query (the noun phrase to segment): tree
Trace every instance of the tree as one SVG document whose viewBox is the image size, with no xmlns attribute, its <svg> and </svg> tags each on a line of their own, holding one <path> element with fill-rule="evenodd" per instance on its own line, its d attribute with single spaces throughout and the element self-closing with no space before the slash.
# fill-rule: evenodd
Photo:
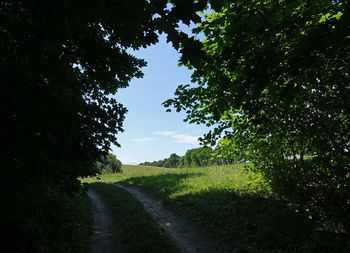
<svg viewBox="0 0 350 253">
<path fill-rule="evenodd" d="M 183 168 L 184 166 L 184 156 L 181 156 L 179 159 L 177 167 L 179 168 Z"/>
<path fill-rule="evenodd" d="M 114 154 L 109 153 L 105 159 L 101 162 L 96 162 L 97 170 L 101 173 L 114 173 L 121 172 L 121 168 L 122 164 L 121 161 L 118 160 Z"/>
<path fill-rule="evenodd" d="M 110 171 L 114 173 L 119 172 L 121 172 L 121 167 L 122 163 L 117 159 L 115 155 L 111 154 L 108 154 L 107 157 L 107 164 L 105 170 Z"/>
<path fill-rule="evenodd" d="M 209 147 L 201 147 L 199 148 L 191 149 L 187 151 L 184 157 L 184 164 L 187 168 L 188 167 L 204 166 L 212 164 L 212 149 Z"/>
<path fill-rule="evenodd" d="M 179 162 L 180 155 L 179 157 L 176 153 L 172 153 L 174 154 L 171 154 L 167 161 L 167 165 L 166 167 L 172 168 L 176 168 L 178 166 Z"/>
<path fill-rule="evenodd" d="M 140 165 L 153 166 L 159 167 L 174 168 L 178 167 L 180 164 L 179 165 L 180 159 L 181 157 L 174 153 L 172 154 L 171 154 L 169 158 L 166 158 L 162 160 L 152 162 L 148 162 L 140 163 Z"/>
<path fill-rule="evenodd" d="M 212 149 L 209 147 L 199 147 L 201 148 L 197 148 L 188 150 L 184 156 L 179 156 L 175 153 L 171 154 L 169 158 L 166 158 L 162 160 L 152 162 L 148 162 L 140 163 L 140 165 L 153 166 L 171 168 L 177 168 L 177 167 L 181 168 L 185 166 L 186 167 L 190 167 L 205 166 L 210 165 L 215 163 Z"/>
<path fill-rule="evenodd" d="M 184 166 L 187 167 L 191 167 L 194 162 L 192 162 L 192 157 L 191 152 L 192 154 L 192 149 L 188 150 L 187 150 L 185 155 L 184 158 Z"/>
<path fill-rule="evenodd" d="M 214 131 L 208 133 L 202 142 L 214 144 L 223 135 L 234 139 L 236 145 L 248 151 L 249 157 L 257 169 L 261 169 L 272 182 L 275 189 L 287 198 L 298 197 L 293 201 L 299 201 L 305 205 L 317 207 L 318 212 L 341 219 L 350 231 L 350 221 L 345 216 L 350 210 L 349 198 L 350 148 L 349 136 L 350 132 L 349 46 L 349 38 L 350 10 L 348 1 L 294 1 L 227 1 L 215 9 L 195 31 L 206 36 L 196 52 L 181 58 L 183 64 L 194 69 L 192 80 L 196 85 L 180 85 L 175 92 L 175 98 L 165 102 L 165 106 L 174 106 L 177 111 L 183 110 L 187 111 L 187 121 L 216 126 Z M 305 154 L 314 152 L 313 162 L 305 161 Z"/>
<path fill-rule="evenodd" d="M 19 249 L 9 250 L 15 252 L 61 252 L 76 251 L 66 243 L 64 238 L 70 238 L 70 227 L 62 222 L 66 209 L 73 204 L 60 200 L 67 199 L 81 188 L 78 178 L 93 175 L 97 172 L 95 162 L 108 153 L 111 144 L 119 145 L 115 134 L 123 131 L 123 121 L 127 110 L 112 96 L 118 89 L 127 87 L 131 78 L 142 78 L 141 68 L 146 65 L 145 61 L 136 58 L 128 52 L 156 43 L 158 39 L 158 33 L 167 32 L 169 38 L 178 49 L 180 41 L 187 40 L 186 36 L 177 30 L 179 21 L 187 22 L 200 19 L 196 13 L 200 8 L 199 3 L 192 1 L 172 1 L 173 5 L 167 8 L 167 0 L 135 1 L 124 0 L 86 1 L 40 1 L 36 0 L 16 1 L 2 0 L 0 4 L 0 31 L 1 55 L 0 60 L 1 100 L 1 148 L 0 156 L 2 164 L 0 175 L 0 190 L 2 202 L 0 228 L 4 236 L 0 239 Z M 56 211 L 51 201 L 56 203 Z"/>
</svg>

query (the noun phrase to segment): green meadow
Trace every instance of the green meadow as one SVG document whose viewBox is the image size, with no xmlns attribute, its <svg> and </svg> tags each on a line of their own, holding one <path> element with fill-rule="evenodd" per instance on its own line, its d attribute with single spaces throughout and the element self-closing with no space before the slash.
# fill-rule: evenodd
<svg viewBox="0 0 350 253">
<path fill-rule="evenodd" d="M 99 179 L 95 178 L 84 179 L 83 182 L 90 183 L 98 182 L 111 183 L 117 182 L 137 187 L 159 199 L 171 210 L 184 216 L 227 245 L 228 249 L 237 252 L 346 252 L 348 245 L 344 245 L 345 240 L 340 233 L 324 230 L 308 216 L 308 210 L 299 210 L 298 207 L 274 195 L 268 184 L 259 173 L 251 172 L 242 164 L 233 165 L 178 169 L 124 165 L 121 173 L 99 175 Z"/>
</svg>

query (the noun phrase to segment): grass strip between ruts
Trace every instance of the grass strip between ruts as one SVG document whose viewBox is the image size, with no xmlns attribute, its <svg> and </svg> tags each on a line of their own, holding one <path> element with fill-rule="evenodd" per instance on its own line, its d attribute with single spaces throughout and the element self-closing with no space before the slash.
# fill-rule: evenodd
<svg viewBox="0 0 350 253">
<path fill-rule="evenodd" d="M 110 212 L 114 220 L 114 224 L 119 234 L 122 244 L 124 245 L 128 252 L 133 253 L 140 252 L 149 253 L 154 252 L 171 253 L 179 252 L 178 250 L 169 239 L 162 228 L 160 228 L 147 212 L 144 209 L 141 203 L 137 200 L 128 192 L 113 185 L 104 183 L 94 183 L 89 186 L 96 191 L 102 198 Z"/>
</svg>

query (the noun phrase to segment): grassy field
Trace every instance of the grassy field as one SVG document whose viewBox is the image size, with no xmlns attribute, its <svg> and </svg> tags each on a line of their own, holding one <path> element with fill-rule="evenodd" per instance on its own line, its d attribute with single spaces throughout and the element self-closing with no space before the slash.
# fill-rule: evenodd
<svg viewBox="0 0 350 253">
<path fill-rule="evenodd" d="M 239 252 L 347 252 L 348 243 L 342 235 L 320 229 L 308 216 L 306 210 L 299 210 L 291 204 L 277 198 L 264 180 L 261 175 L 245 170 L 243 165 L 221 166 L 203 168 L 171 169 L 142 166 L 127 166 L 122 166 L 122 173 L 116 174 L 101 175 L 99 181 L 95 178 L 84 179 L 84 182 L 92 183 L 97 181 L 109 183 L 118 182 L 139 187 L 153 195 L 174 211 L 187 217 L 218 238 L 223 239 L 230 249 Z"/>
</svg>

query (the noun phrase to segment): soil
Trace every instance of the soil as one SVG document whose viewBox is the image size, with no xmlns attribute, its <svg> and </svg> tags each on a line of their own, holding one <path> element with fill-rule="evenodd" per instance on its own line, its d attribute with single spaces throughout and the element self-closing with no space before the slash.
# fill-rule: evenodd
<svg viewBox="0 0 350 253">
<path fill-rule="evenodd" d="M 137 199 L 142 203 L 146 211 L 148 211 L 153 218 L 165 231 L 174 244 L 179 248 L 181 253 L 217 253 L 226 252 L 219 243 L 211 239 L 209 236 L 199 229 L 193 224 L 181 217 L 171 212 L 164 207 L 161 203 L 150 196 L 146 194 L 137 188 L 116 183 L 115 185 L 129 192 Z"/>
<path fill-rule="evenodd" d="M 119 237 L 113 225 L 113 220 L 106 206 L 99 195 L 93 190 L 89 188 L 88 195 L 92 201 L 94 221 L 94 229 L 93 242 L 91 247 L 89 253 L 124 253 L 123 247 L 118 239 Z"/>
</svg>

